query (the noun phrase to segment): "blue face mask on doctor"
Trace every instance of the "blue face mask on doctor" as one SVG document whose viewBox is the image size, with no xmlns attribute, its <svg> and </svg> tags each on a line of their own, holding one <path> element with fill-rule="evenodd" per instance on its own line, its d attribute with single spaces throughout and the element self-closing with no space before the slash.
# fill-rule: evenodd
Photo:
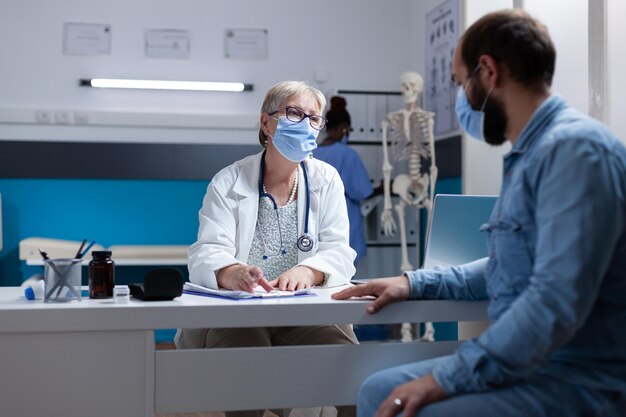
<svg viewBox="0 0 626 417">
<path fill-rule="evenodd" d="M 318 135 L 319 131 L 312 127 L 306 117 L 299 122 L 293 122 L 289 120 L 284 116 L 278 117 L 278 123 L 273 138 L 273 143 L 277 150 L 287 159 L 296 163 L 302 162 L 317 146 L 316 139 Z"/>
<path fill-rule="evenodd" d="M 480 110 L 474 110 L 469 102 L 466 90 L 466 85 L 469 84 L 476 73 L 481 68 L 478 65 L 464 86 L 459 86 L 456 99 L 455 108 L 459 124 L 463 130 L 476 139 L 483 141 L 485 140 L 484 133 L 484 122 L 485 116 L 484 109 L 493 89 L 492 87 L 487 94 L 481 106 Z"/>
</svg>

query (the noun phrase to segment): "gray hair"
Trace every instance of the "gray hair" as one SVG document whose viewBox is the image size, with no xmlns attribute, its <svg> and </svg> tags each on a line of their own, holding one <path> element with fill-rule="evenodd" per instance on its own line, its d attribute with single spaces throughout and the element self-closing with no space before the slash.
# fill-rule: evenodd
<svg viewBox="0 0 626 417">
<path fill-rule="evenodd" d="M 319 106 L 320 115 L 326 105 L 326 99 L 323 93 L 316 88 L 302 81 L 284 81 L 276 84 L 269 89 L 264 99 L 261 109 L 261 113 L 272 113 L 280 109 L 281 104 L 296 96 L 303 95 L 309 95 L 314 98 Z M 262 147 L 268 139 L 261 127 L 259 131 L 259 141 Z"/>
</svg>

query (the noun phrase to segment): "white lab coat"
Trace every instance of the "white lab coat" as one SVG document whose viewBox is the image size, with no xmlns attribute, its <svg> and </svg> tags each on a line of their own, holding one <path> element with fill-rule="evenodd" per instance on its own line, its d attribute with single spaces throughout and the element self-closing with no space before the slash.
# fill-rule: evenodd
<svg viewBox="0 0 626 417">
<path fill-rule="evenodd" d="M 259 198 L 258 185 L 262 152 L 236 162 L 217 173 L 208 186 L 199 215 L 198 240 L 190 247 L 188 265 L 191 282 L 212 288 L 217 288 L 215 272 L 226 266 L 234 264 L 246 264 L 249 254 L 257 221 Z M 344 195 L 344 187 L 339 175 L 331 165 L 315 159 L 306 159 L 310 192 L 309 235 L 313 236 L 315 241 L 313 249 L 308 252 L 298 251 L 298 264 L 310 267 L 326 274 L 325 286 L 335 286 L 347 283 L 356 271 L 353 265 L 356 253 L 349 245 L 349 223 Z M 306 192 L 304 176 L 299 175 L 297 209 L 298 217 L 298 236 L 303 235 L 306 211 Z"/>
</svg>

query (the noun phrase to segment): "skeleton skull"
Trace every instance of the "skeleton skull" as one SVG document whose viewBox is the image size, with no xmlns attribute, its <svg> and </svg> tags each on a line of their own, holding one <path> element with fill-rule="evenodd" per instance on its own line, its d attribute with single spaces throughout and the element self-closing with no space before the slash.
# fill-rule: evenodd
<svg viewBox="0 0 626 417">
<path fill-rule="evenodd" d="M 423 78 L 416 72 L 409 71 L 402 74 L 400 78 L 402 95 L 406 104 L 415 103 L 417 100 L 418 95 L 422 92 L 423 88 Z"/>
</svg>

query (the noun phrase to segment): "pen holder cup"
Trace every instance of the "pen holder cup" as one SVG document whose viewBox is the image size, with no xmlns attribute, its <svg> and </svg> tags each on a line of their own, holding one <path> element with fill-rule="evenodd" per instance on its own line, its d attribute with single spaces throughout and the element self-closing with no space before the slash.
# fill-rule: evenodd
<svg viewBox="0 0 626 417">
<path fill-rule="evenodd" d="M 81 300 L 81 292 L 82 272 L 80 259 L 45 259 L 44 276 L 45 287 L 44 298 L 44 302 L 76 302 Z"/>
</svg>

